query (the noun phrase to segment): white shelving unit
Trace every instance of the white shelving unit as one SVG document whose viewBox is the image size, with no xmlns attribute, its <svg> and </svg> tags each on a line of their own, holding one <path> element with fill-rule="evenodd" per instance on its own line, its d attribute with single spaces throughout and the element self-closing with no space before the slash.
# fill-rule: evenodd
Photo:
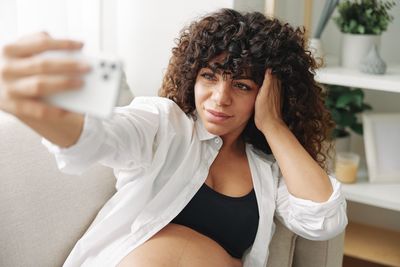
<svg viewBox="0 0 400 267">
<path fill-rule="evenodd" d="M 396 211 L 400 212 L 400 183 L 396 184 L 384 184 L 370 183 L 366 181 L 362 181 L 355 184 L 343 184 L 342 189 L 346 199 L 352 201 L 361 203 L 382 208 L 390 209 Z"/>
<path fill-rule="evenodd" d="M 366 74 L 354 69 L 349 69 L 338 67 L 329 67 L 323 68 L 317 71 L 315 79 L 320 83 L 353 87 L 385 91 L 396 92 L 400 93 L 400 65 L 395 66 L 390 66 L 385 74 L 386 75 L 376 75 Z"/>
<path fill-rule="evenodd" d="M 316 79 L 319 83 L 328 84 L 357 87 L 360 88 L 385 91 L 396 92 L 400 93 L 400 65 L 396 66 L 389 66 L 386 75 L 373 75 L 363 73 L 357 70 L 338 67 L 328 67 L 318 70 L 316 74 Z M 367 179 L 361 179 L 357 184 L 344 184 L 343 189 L 346 199 L 357 202 L 388 209 L 400 211 L 400 183 L 381 184 L 375 183 L 368 183 Z"/>
<path fill-rule="evenodd" d="M 392 266 L 400 266 L 400 254 L 398 253 L 400 245 L 400 234 L 399 232 L 382 229 L 371 226 L 351 222 L 346 230 L 345 246 L 344 251 L 345 255 Z M 335 85 L 339 85 L 367 89 L 394 92 L 400 93 L 400 65 L 398 66 L 390 66 L 385 75 L 372 75 L 363 73 L 357 70 L 348 69 L 339 67 L 328 67 L 318 70 L 315 78 L 319 83 Z M 385 209 L 393 210 L 400 213 L 400 183 L 369 183 L 367 177 L 361 177 L 356 184 L 343 184 L 343 192 L 347 200 Z"/>
</svg>

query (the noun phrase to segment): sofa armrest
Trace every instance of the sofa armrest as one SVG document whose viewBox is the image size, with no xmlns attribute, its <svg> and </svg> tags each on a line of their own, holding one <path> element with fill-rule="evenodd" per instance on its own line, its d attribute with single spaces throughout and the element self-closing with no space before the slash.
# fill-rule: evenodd
<svg viewBox="0 0 400 267">
<path fill-rule="evenodd" d="M 280 221 L 275 218 L 274 220 L 276 227 L 275 232 L 270 244 L 269 251 L 269 255 L 267 267 L 341 267 L 342 265 L 344 240 L 344 232 L 337 236 L 327 241 L 314 241 L 306 239 L 295 234 L 285 227 Z"/>
<path fill-rule="evenodd" d="M 326 241 L 313 241 L 298 237 L 296 241 L 293 262 L 293 266 L 300 267 L 342 267 L 343 256 L 344 250 L 344 231 L 336 237 Z"/>
</svg>

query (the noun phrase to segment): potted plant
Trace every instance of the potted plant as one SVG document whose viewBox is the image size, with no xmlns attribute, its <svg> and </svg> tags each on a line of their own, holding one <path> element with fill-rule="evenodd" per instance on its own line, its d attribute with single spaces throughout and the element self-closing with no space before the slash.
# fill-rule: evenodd
<svg viewBox="0 0 400 267">
<path fill-rule="evenodd" d="M 357 115 L 366 110 L 371 110 L 372 108 L 370 105 L 364 102 L 364 93 L 361 89 L 342 86 L 334 85 L 327 86 L 327 95 L 325 102 L 326 107 L 330 110 L 332 117 L 336 124 L 336 126 L 332 132 L 331 140 L 335 142 L 336 150 L 339 151 L 347 151 L 349 148 L 350 137 L 350 132 L 354 132 L 361 135 L 363 134 L 363 129 L 361 119 Z"/>
<path fill-rule="evenodd" d="M 381 34 L 386 31 L 389 24 L 393 19 L 393 16 L 388 13 L 395 6 L 396 2 L 393 0 L 341 0 L 337 6 L 338 12 L 338 16 L 332 18 L 343 34 L 342 45 L 342 55 L 341 62 L 343 67 L 353 68 L 357 68 L 361 60 L 375 44 L 379 49 Z"/>
</svg>

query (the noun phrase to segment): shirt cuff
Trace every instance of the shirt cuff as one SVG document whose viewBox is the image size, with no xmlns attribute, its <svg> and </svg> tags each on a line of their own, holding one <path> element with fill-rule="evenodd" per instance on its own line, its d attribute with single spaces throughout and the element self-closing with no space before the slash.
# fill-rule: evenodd
<svg viewBox="0 0 400 267">
<path fill-rule="evenodd" d="M 307 225 L 311 228 L 315 230 L 319 230 L 323 229 L 325 219 L 334 216 L 339 212 L 340 208 L 339 208 L 345 200 L 341 192 L 341 183 L 336 180 L 335 178 L 329 177 L 333 188 L 333 191 L 330 197 L 327 201 L 321 203 L 295 197 L 289 193 L 289 200 L 291 212 L 289 213 L 294 220 L 301 221 L 307 221 Z"/>
<path fill-rule="evenodd" d="M 61 147 L 51 142 L 46 138 L 42 138 L 41 143 L 47 148 L 49 152 L 55 155 L 58 168 L 65 173 L 74 174 L 80 174 L 86 169 L 87 165 L 91 165 L 90 159 L 98 150 L 105 139 L 105 133 L 100 119 L 90 116 L 86 114 L 84 120 L 82 132 L 77 142 L 73 145 L 66 148 Z"/>
</svg>

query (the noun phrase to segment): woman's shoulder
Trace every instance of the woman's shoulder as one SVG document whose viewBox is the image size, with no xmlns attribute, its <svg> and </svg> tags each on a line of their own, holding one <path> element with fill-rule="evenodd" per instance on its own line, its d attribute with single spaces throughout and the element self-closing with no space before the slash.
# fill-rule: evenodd
<svg viewBox="0 0 400 267">
<path fill-rule="evenodd" d="M 138 96 L 133 99 L 131 103 L 126 107 L 131 108 L 142 108 L 152 110 L 152 109 L 156 109 L 161 112 L 164 113 L 171 113 L 184 114 L 186 115 L 180 107 L 173 101 L 169 99 L 164 97 L 152 96 Z"/>
<path fill-rule="evenodd" d="M 125 106 L 117 107 L 114 109 L 115 113 L 129 114 L 133 114 L 137 115 L 141 114 L 145 115 L 146 114 L 153 117 L 159 117 L 163 119 L 169 119 L 171 118 L 177 120 L 192 121 L 192 117 L 188 115 L 173 101 L 169 99 L 164 97 L 150 96 L 137 96 L 129 104 Z"/>
<path fill-rule="evenodd" d="M 176 133 L 178 129 L 182 130 L 186 129 L 191 131 L 194 125 L 194 121 L 192 117 L 188 115 L 173 101 L 169 99 L 164 97 L 148 96 L 141 96 L 139 97 L 135 97 L 129 105 L 122 108 L 126 109 L 123 112 L 125 113 L 138 115 L 138 113 L 144 115 L 149 118 L 153 119 L 158 122 L 161 128 L 168 128 L 169 130 L 173 129 Z"/>
<path fill-rule="evenodd" d="M 145 105 L 143 106 L 150 105 L 156 107 L 172 108 L 179 107 L 175 102 L 169 99 L 164 97 L 152 96 L 138 96 L 134 97 L 130 104 L 129 103 L 128 107 L 135 107 Z"/>
</svg>

